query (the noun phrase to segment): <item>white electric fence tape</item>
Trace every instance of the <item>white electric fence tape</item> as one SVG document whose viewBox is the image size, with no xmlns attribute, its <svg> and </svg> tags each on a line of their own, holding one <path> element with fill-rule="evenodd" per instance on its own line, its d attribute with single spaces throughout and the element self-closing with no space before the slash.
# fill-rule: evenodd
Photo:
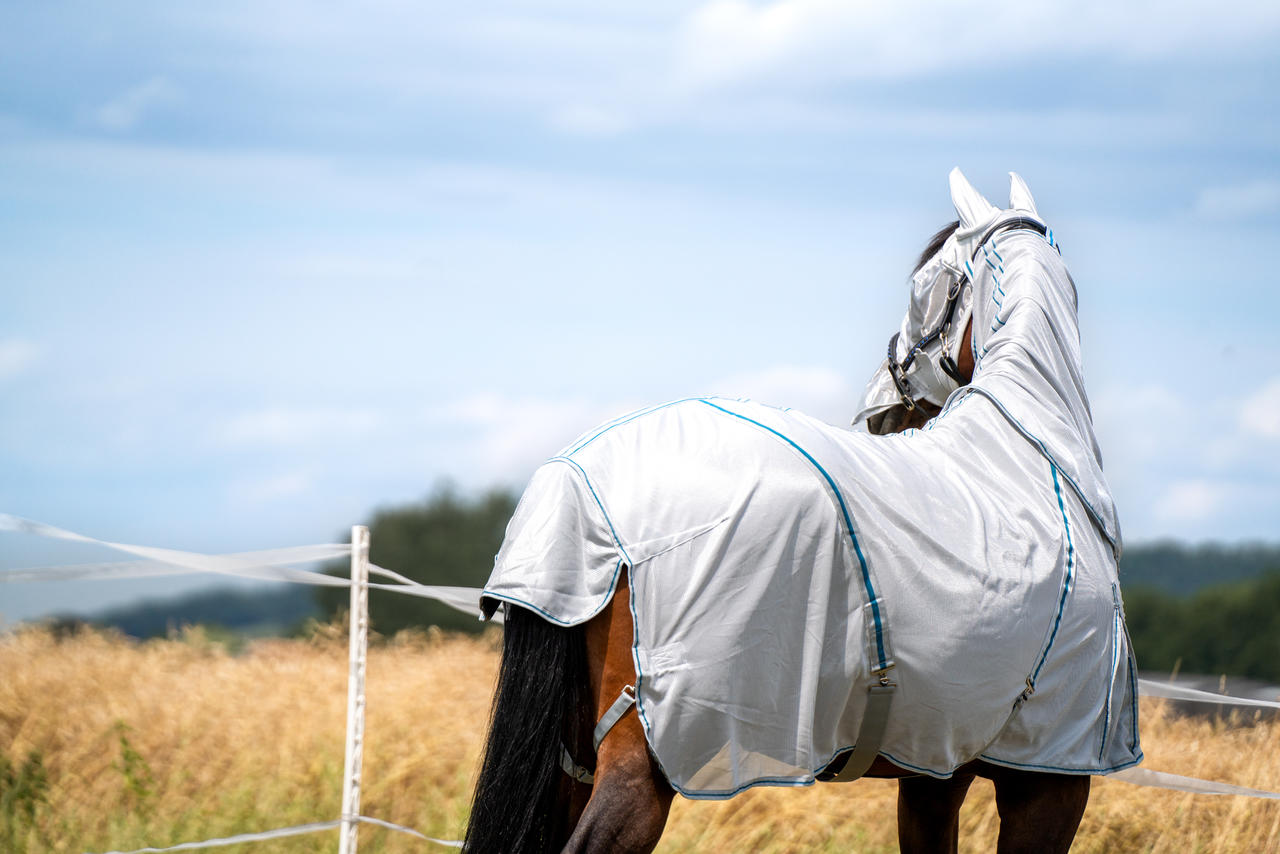
<svg viewBox="0 0 1280 854">
<path fill-rule="evenodd" d="M 95 544 L 136 556 L 138 560 L 0 570 L 0 583 L 36 581 L 160 576 L 205 572 L 266 580 L 328 586 L 353 586 L 353 580 L 296 568 L 297 564 L 312 563 L 352 554 L 352 545 L 324 544 L 212 556 L 191 552 L 103 541 L 38 522 L 0 513 L 0 532 L 13 532 Z M 403 832 L 440 845 L 461 848 L 461 841 L 435 839 L 412 829 L 378 819 L 355 817 L 159 848 L 152 847 L 108 854 L 141 854 L 215 847 L 311 833 L 341 827 L 344 833 L 343 850 L 354 852 L 354 834 L 357 823 L 367 823 Z M 422 585 L 398 573 L 367 563 L 367 528 L 365 532 L 363 561 L 368 573 L 391 579 L 394 583 L 367 582 L 367 574 L 361 586 L 437 600 L 462 612 L 479 616 L 480 588 Z M 1280 793 L 1231 785 L 1142 768 L 1129 768 L 1106 776 L 1137 785 L 1194 793 L 1280 799 Z M 1280 702 L 1229 696 L 1143 679 L 1138 682 L 1141 695 L 1187 701 L 1260 708 L 1280 709 Z M 359 762 L 353 773 L 350 763 L 344 781 L 344 808 L 352 796 L 347 786 L 355 785 L 354 807 L 358 807 Z M 362 723 L 356 724 L 350 712 L 351 698 L 357 696 L 363 704 L 363 688 L 349 690 L 349 726 L 358 726 L 357 742 L 362 739 Z M 353 639 L 362 622 L 367 633 L 367 619 L 352 621 Z M 356 672 L 355 651 L 359 638 L 353 640 L 352 675 Z M 353 594 L 353 615 L 359 611 Z"/>
<path fill-rule="evenodd" d="M 124 851 L 111 851 L 104 854 L 150 854 L 154 852 L 166 852 L 209 848 L 302 835 L 337 828 L 342 824 L 342 820 L 331 820 L 260 832 L 250 833 L 195 842 L 182 843 L 167 847 L 149 847 Z M 457 840 L 445 840 L 427 836 L 414 829 L 379 819 L 362 816 L 357 816 L 356 821 L 404 833 L 438 845 L 454 848 L 462 848 L 462 842 Z"/>
<path fill-rule="evenodd" d="M 1267 708 L 1280 710 L 1280 702 L 1248 698 L 1236 697 L 1224 694 L 1220 694 L 1144 679 L 1139 679 L 1139 692 L 1142 696 L 1168 698 L 1186 701 L 1250 707 Z"/>
<path fill-rule="evenodd" d="M 1114 779 L 1138 785 L 1199 794 L 1214 795 L 1235 795 L 1280 800 L 1280 793 L 1238 786 L 1142 768 L 1132 767 L 1107 775 L 1107 779 Z"/>
<path fill-rule="evenodd" d="M 325 544 L 221 555 L 213 555 L 104 541 L 38 522 L 0 513 L 0 532 L 24 533 L 50 538 L 94 544 L 143 558 L 139 560 L 22 568 L 0 571 L 0 583 L 161 576 L 206 572 L 261 580 L 338 587 L 350 587 L 350 579 L 298 568 L 294 565 L 333 559 L 349 555 L 352 548 L 346 544 Z M 370 564 L 369 573 L 391 579 L 397 583 L 369 583 L 369 587 L 435 600 L 473 616 L 480 617 L 478 588 L 420 584 L 398 573 Z"/>
</svg>

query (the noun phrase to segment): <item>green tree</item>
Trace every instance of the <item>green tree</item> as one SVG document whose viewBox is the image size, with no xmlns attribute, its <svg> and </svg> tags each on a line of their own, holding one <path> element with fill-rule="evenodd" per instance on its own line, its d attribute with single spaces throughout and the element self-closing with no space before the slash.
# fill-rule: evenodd
<svg viewBox="0 0 1280 854">
<path fill-rule="evenodd" d="M 487 580 L 517 500 L 512 491 L 494 489 L 474 498 L 462 497 L 450 486 L 444 484 L 419 504 L 378 510 L 370 522 L 370 559 L 373 564 L 391 570 L 424 584 L 479 587 Z M 443 629 L 476 632 L 483 626 L 474 618 L 435 601 L 374 589 L 370 595 L 370 617 L 372 628 L 386 635 L 405 628 L 435 625 Z M 350 602 L 347 588 L 317 588 L 321 612 L 330 619 L 346 611 Z M 342 562 L 325 570 L 335 575 L 349 575 L 349 565 Z"/>
<path fill-rule="evenodd" d="M 1188 597 L 1177 597 L 1149 587 L 1136 587 L 1125 591 L 1126 617 L 1138 664 L 1143 670 L 1169 672 L 1179 660 L 1182 672 L 1243 676 L 1280 683 L 1280 571 L 1274 571 L 1246 581 L 1208 587 Z"/>
</svg>

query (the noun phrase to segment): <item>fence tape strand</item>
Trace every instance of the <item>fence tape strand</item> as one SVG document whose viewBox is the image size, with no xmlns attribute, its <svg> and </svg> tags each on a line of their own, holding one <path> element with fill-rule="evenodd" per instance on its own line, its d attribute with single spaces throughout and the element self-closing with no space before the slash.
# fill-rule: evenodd
<svg viewBox="0 0 1280 854">
<path fill-rule="evenodd" d="M 202 849 L 302 835 L 335 829 L 343 822 L 339 819 L 226 837 L 183 843 L 167 847 L 148 847 L 126 851 L 113 850 L 104 854 L 152 854 L 162 852 Z M 361 823 L 373 825 L 400 832 L 446 847 L 461 848 L 463 843 L 457 840 L 445 840 L 427 836 L 414 829 L 383 820 L 359 815 L 356 820 Z"/>
<path fill-rule="evenodd" d="M 1135 767 L 1108 774 L 1107 779 L 1119 780 L 1137 785 L 1198 794 L 1215 795 L 1231 795 L 1280 800 L 1280 793 L 1238 786 L 1165 772 Z"/>
<path fill-rule="evenodd" d="M 1280 702 L 1231 696 L 1145 679 L 1139 679 L 1139 693 L 1143 696 L 1173 699 L 1196 702 L 1275 709 L 1280 710 Z"/>
<path fill-rule="evenodd" d="M 51 538 L 95 544 L 141 558 L 137 560 L 25 568 L 0 571 L 0 583 L 162 576 L 205 572 L 260 580 L 337 587 L 350 587 L 350 579 L 294 566 L 342 557 L 350 554 L 350 544 L 323 544 L 220 555 L 208 555 L 192 552 L 111 542 L 90 537 L 43 523 L 0 513 L 0 532 L 16 532 Z M 370 583 L 371 588 L 436 600 L 464 613 L 479 617 L 480 588 L 420 584 L 396 572 L 370 564 L 370 572 L 393 580 L 398 583 Z"/>
</svg>

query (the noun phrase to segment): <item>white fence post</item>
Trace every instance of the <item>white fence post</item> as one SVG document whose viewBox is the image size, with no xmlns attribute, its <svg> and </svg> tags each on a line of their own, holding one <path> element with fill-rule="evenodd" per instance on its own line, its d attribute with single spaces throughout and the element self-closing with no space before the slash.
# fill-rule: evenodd
<svg viewBox="0 0 1280 854">
<path fill-rule="evenodd" d="M 357 854 L 363 741 L 365 722 L 365 681 L 368 635 L 368 601 L 369 529 L 364 526 L 353 526 L 351 538 L 351 583 L 349 619 L 350 631 L 348 695 L 340 854 Z"/>
</svg>

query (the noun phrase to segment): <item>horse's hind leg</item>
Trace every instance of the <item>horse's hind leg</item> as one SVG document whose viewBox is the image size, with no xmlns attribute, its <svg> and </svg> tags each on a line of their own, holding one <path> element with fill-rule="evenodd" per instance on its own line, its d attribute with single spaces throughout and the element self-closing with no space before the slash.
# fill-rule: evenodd
<svg viewBox="0 0 1280 854">
<path fill-rule="evenodd" d="M 1043 854 L 1066 854 L 1071 846 L 1088 801 L 1091 778 L 1086 776 L 1023 771 L 1002 768 L 982 773 L 993 780 L 1000 823 L 997 854 L 1022 854 L 1027 851 Z"/>
<path fill-rule="evenodd" d="M 925 776 L 903 778 L 899 782 L 898 807 L 898 832 L 900 851 L 904 854 L 956 854 L 958 841 L 958 813 L 975 774 L 958 770 L 950 779 L 941 779 Z"/>
<path fill-rule="evenodd" d="M 595 779 L 590 798 L 565 848 L 564 852 L 649 852 L 657 845 L 666 821 L 674 793 L 650 755 L 638 714 L 630 709 L 604 738 L 597 755 Z M 587 646 L 592 692 L 596 699 L 595 721 L 599 719 L 618 696 L 624 686 L 636 683 L 632 657 L 633 625 L 629 606 L 627 581 L 624 575 L 608 607 L 587 625 Z"/>
</svg>

